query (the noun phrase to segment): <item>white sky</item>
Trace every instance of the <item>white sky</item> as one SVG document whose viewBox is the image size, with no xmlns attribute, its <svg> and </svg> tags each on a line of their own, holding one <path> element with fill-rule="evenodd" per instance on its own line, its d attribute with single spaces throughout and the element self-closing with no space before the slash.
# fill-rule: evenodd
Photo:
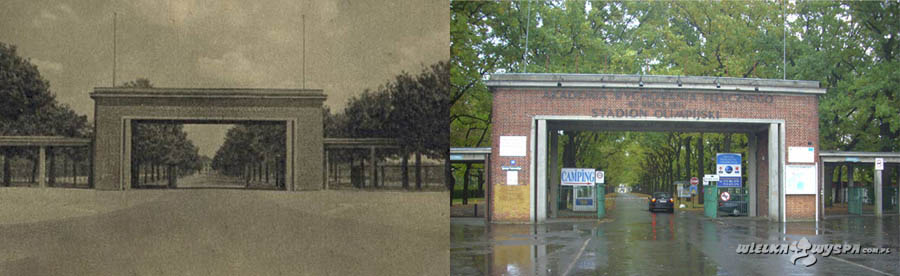
<svg viewBox="0 0 900 276">
<path fill-rule="evenodd" d="M 449 3 L 441 0 L 329 1 L 266 0 L 262 1 L 226 0 L 148 0 L 126 1 L 100 0 L 5 0 L 0 11 L 0 41 L 18 46 L 19 54 L 30 58 L 50 85 L 60 102 L 69 105 L 77 112 L 93 119 L 93 102 L 88 95 L 94 87 L 111 85 L 113 12 L 118 12 L 117 83 L 142 77 L 147 78 L 157 87 L 229 87 L 300 88 L 302 65 L 302 15 L 306 13 L 306 88 L 322 88 L 329 97 L 325 104 L 339 111 L 351 96 L 384 83 L 403 70 L 414 73 L 435 62 L 449 59 Z M 223 127 L 185 127 L 189 132 L 210 131 L 209 136 L 224 133 Z"/>
</svg>

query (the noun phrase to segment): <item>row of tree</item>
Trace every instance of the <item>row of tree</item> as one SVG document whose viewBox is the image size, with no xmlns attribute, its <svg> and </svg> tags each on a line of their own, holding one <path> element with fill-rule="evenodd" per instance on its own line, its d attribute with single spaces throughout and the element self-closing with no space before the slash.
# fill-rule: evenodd
<svg viewBox="0 0 900 276">
<path fill-rule="evenodd" d="M 423 178 L 421 161 L 422 155 L 432 158 L 445 160 L 445 176 L 449 177 L 449 107 L 449 87 L 450 67 L 448 62 L 443 61 L 430 65 L 415 76 L 403 71 L 393 79 L 373 90 L 366 90 L 350 99 L 342 112 L 332 113 L 327 107 L 324 112 L 325 137 L 360 138 L 388 138 L 396 140 L 400 146 L 400 150 L 380 150 L 376 158 L 397 157 L 401 159 L 401 179 L 403 188 L 409 188 L 408 156 L 415 155 L 415 187 L 421 189 Z M 341 153 L 331 152 L 328 159 L 339 162 L 330 162 L 334 167 L 340 162 L 348 162 L 352 164 L 358 160 L 361 164 L 368 155 L 367 151 L 349 151 Z M 337 173 L 340 171 L 332 168 L 331 172 Z"/>
<path fill-rule="evenodd" d="M 486 1 L 479 2 L 452 1 L 451 6 L 451 144 L 455 146 L 476 147 L 490 145 L 491 103 L 492 98 L 483 81 L 488 74 L 501 72 L 646 74 L 818 80 L 829 91 L 819 99 L 820 150 L 899 151 L 900 146 L 900 65 L 897 56 L 900 51 L 900 20 L 900 3 L 892 1 L 708 2 L 655 1 L 645 2 L 534 1 L 520 2 Z M 672 191 L 671 181 L 711 171 L 711 148 L 725 149 L 734 143 L 746 143 L 746 136 L 690 133 L 655 134 L 643 133 L 630 138 L 638 140 L 644 149 L 636 156 L 642 169 L 637 179 L 629 178 L 630 183 L 655 183 L 652 189 Z M 607 138 L 587 143 L 586 148 L 596 148 L 612 142 Z M 576 139 L 597 134 L 577 134 L 562 140 Z M 564 155 L 564 162 L 573 163 L 574 155 Z M 694 166 L 683 163 L 692 158 L 700 161 Z M 581 145 L 571 140 L 566 145 Z"/>
<path fill-rule="evenodd" d="M 285 124 L 242 124 L 231 128 L 227 131 L 225 141 L 213 157 L 211 165 L 213 169 L 225 175 L 239 177 L 249 185 L 250 181 L 257 181 L 267 183 L 274 183 L 276 188 L 284 189 L 285 179 Z"/>
<path fill-rule="evenodd" d="M 40 74 L 37 67 L 26 58 L 20 57 L 15 46 L 0 42 L 0 136 L 61 136 L 86 138 L 93 136 L 93 128 L 88 124 L 86 116 L 76 114 L 69 106 L 59 103 L 50 89 L 50 84 Z M 10 186 L 12 177 L 11 166 L 13 158 L 24 158 L 31 161 L 31 182 L 35 181 L 38 164 L 38 150 L 34 148 L 10 147 L 0 147 L 0 153 L 3 157 L 3 174 L 2 185 Z M 84 162 L 88 156 L 88 150 L 75 148 L 50 148 L 47 152 L 49 161 L 48 172 L 48 183 L 52 184 L 56 182 L 57 155 L 61 154 L 72 162 L 72 176 L 78 176 L 78 162 Z"/>
</svg>

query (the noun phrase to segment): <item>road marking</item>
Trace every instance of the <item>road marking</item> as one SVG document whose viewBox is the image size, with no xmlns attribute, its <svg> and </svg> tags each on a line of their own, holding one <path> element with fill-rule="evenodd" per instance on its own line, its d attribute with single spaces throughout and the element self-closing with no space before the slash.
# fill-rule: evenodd
<svg viewBox="0 0 900 276">
<path fill-rule="evenodd" d="M 884 275 L 893 275 L 873 268 L 872 268 L 847 260 L 837 257 L 833 256 L 829 256 L 829 258 L 833 258 L 844 262 L 858 266 Z"/>
<path fill-rule="evenodd" d="M 580 258 L 580 257 L 583 253 L 586 247 L 586 246 L 592 238 L 593 237 L 589 237 L 583 244 L 578 253 L 573 260 L 568 266 L 564 273 L 561 275 L 568 275 L 570 271 L 574 265 Z"/>
</svg>

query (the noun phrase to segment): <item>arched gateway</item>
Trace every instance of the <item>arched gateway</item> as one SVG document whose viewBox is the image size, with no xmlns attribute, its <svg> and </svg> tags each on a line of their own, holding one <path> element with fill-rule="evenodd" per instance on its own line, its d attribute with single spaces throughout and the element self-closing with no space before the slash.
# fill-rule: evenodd
<svg viewBox="0 0 900 276">
<path fill-rule="evenodd" d="M 557 134 L 559 130 L 717 132 L 747 133 L 750 146 L 747 156 L 749 167 L 745 169 L 749 191 L 749 216 L 765 216 L 777 221 L 815 220 L 821 186 L 821 168 L 817 168 L 814 179 L 807 181 L 816 188 L 799 190 L 793 186 L 785 187 L 784 183 L 796 180 L 786 180 L 784 168 L 815 166 L 818 161 L 818 96 L 826 92 L 817 82 L 807 81 L 733 78 L 580 74 L 494 74 L 486 83 L 493 93 L 491 181 L 493 188 L 490 197 L 490 214 L 494 221 L 525 222 L 542 222 L 557 211 L 547 198 L 555 198 L 561 177 L 555 163 L 546 160 L 557 160 Z"/>
<path fill-rule="evenodd" d="M 129 189 L 131 185 L 131 155 L 131 130 L 134 123 L 145 121 L 161 121 L 185 123 L 228 123 L 255 122 L 284 123 L 286 127 L 286 168 L 285 177 L 287 190 L 312 190 L 321 189 L 323 174 L 323 135 L 322 104 L 326 97 L 321 90 L 271 89 L 212 89 L 178 88 L 95 88 L 91 96 L 95 101 L 95 119 L 94 174 L 95 188 L 103 190 Z"/>
</svg>

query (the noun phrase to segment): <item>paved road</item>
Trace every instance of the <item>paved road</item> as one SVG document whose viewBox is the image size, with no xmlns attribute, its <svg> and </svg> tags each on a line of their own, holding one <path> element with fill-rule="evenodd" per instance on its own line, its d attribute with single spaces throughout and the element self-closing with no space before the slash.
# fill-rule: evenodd
<svg viewBox="0 0 900 276">
<path fill-rule="evenodd" d="M 628 194 L 616 198 L 616 208 L 602 221 L 566 221 L 549 223 L 542 225 L 511 225 L 495 224 L 486 226 L 480 220 L 467 218 L 452 218 L 451 223 L 451 275 L 736 275 L 756 274 L 763 275 L 782 275 L 787 274 L 814 275 L 827 274 L 878 275 L 900 273 L 900 224 L 896 215 L 876 221 L 873 217 L 850 217 L 819 223 L 773 223 L 760 219 L 739 218 L 707 219 L 698 212 L 677 211 L 673 214 L 648 212 L 646 199 Z M 859 243 L 864 247 L 892 247 L 892 255 L 844 255 L 819 258 L 817 263 L 809 267 L 795 266 L 790 263 L 790 255 L 738 255 L 736 250 L 738 243 L 789 243 L 806 236 L 811 243 L 842 242 Z"/>
<path fill-rule="evenodd" d="M 221 189 L 101 191 L 56 189 L 0 188 L 0 218 L 10 218 L 0 222 L 0 275 L 447 275 L 448 261 L 447 192 L 403 192 L 315 191 L 297 192 Z M 16 220 L 12 210 L 44 209 L 50 201 L 61 202 L 51 206 L 61 209 L 78 208 L 85 211 L 67 211 L 71 216 L 33 220 Z M 114 204 L 121 205 L 115 208 L 99 208 Z M 8 202 L 14 202 L 16 207 L 8 206 Z M 93 201 L 104 206 L 92 206 Z M 47 211 L 34 211 L 43 215 Z"/>
</svg>

